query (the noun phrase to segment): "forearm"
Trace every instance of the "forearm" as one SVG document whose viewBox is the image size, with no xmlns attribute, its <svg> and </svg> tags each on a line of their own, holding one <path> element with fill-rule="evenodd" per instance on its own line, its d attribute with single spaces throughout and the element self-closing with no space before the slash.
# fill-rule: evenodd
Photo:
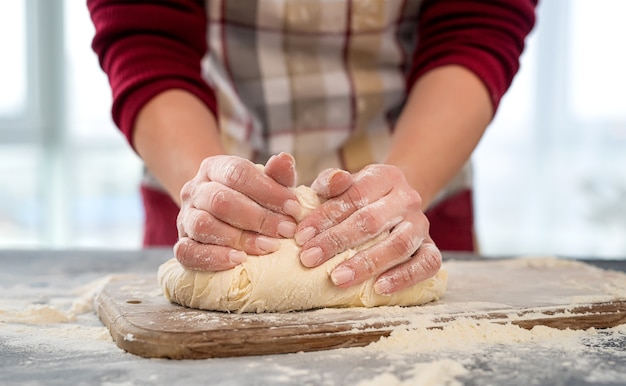
<svg viewBox="0 0 626 386">
<path fill-rule="evenodd" d="M 389 155 L 385 163 L 398 166 L 404 173 L 409 184 L 420 193 L 423 201 L 422 209 L 426 209 L 435 197 L 455 175 L 469 158 L 493 116 L 493 109 L 487 88 L 475 74 L 460 66 L 451 65 L 437 68 L 426 73 L 415 84 L 396 126 Z"/>
<path fill-rule="evenodd" d="M 133 140 L 136 150 L 148 168 L 165 188 L 176 203 L 180 205 L 180 190 L 184 184 L 195 176 L 202 161 L 207 157 L 224 153 L 221 145 L 219 132 L 216 120 L 212 112 L 197 98 L 192 94 L 182 90 L 168 90 L 151 99 L 140 111 L 137 117 L 133 134 Z"/>
</svg>

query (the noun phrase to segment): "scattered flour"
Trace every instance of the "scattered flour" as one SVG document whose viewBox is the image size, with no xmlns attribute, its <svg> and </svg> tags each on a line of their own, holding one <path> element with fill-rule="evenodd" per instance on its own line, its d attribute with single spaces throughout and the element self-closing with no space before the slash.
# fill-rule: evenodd
<svg viewBox="0 0 626 386">
<path fill-rule="evenodd" d="M 46 305 L 30 305 L 24 309 L 13 311 L 6 311 L 0 310 L 0 322 L 5 322 L 31 324 L 44 324 L 67 323 L 75 321 L 76 317 L 72 314 L 58 309 L 54 306 Z"/>
<path fill-rule="evenodd" d="M 14 324 L 8 323 L 2 325 L 2 335 L 4 339 L 3 345 L 7 347 L 22 348 L 34 348 L 39 351 L 48 352 L 56 356 L 61 356 L 65 353 L 87 352 L 86 353 L 106 351 L 119 351 L 113 342 L 111 337 L 107 328 L 102 326 L 93 326 L 70 323 L 47 326 L 24 324 Z"/>
<path fill-rule="evenodd" d="M 69 313 L 74 315 L 78 315 L 93 311 L 93 304 L 95 297 L 102 289 L 106 284 L 112 280 L 113 276 L 109 275 L 93 281 L 73 291 L 73 293 L 79 295 L 72 303 Z"/>
<path fill-rule="evenodd" d="M 18 349 L 36 348 L 39 352 L 47 352 L 57 357 L 78 352 L 85 352 L 120 351 L 113 342 L 108 330 L 97 319 L 93 313 L 93 301 L 95 296 L 109 280 L 109 276 L 92 281 L 85 285 L 70 291 L 70 296 L 54 296 L 57 294 L 45 294 L 46 304 L 36 304 L 38 300 L 27 297 L 23 297 L 0 303 L 0 327 L 2 331 L 1 342 L 4 347 L 12 347 Z"/>
<path fill-rule="evenodd" d="M 399 328 L 393 331 L 388 337 L 384 337 L 366 347 L 366 350 L 383 351 L 399 355 L 409 353 L 421 353 L 437 351 L 459 351 L 470 350 L 479 345 L 488 345 L 530 343 L 541 345 L 554 345 L 572 350 L 578 349 L 581 337 L 596 335 L 596 330 L 592 328 L 587 330 L 561 330 L 544 326 L 536 326 L 529 330 L 520 327 L 513 324 L 498 324 L 493 322 L 461 318 L 446 323 L 440 328 Z"/>
<path fill-rule="evenodd" d="M 22 304 L 12 305 L 11 309 L 0 309 L 0 322 L 44 325 L 51 324 L 76 322 L 78 316 L 92 311 L 95 295 L 110 281 L 111 275 L 103 278 L 98 279 L 72 291 L 72 293 L 78 296 L 69 300 L 69 306 L 61 301 L 60 304 L 34 304 L 30 303 L 25 306 Z M 67 308 L 67 310 L 61 309 L 62 308 Z"/>
<path fill-rule="evenodd" d="M 383 373 L 371 379 L 360 382 L 357 386 L 378 386 L 382 385 L 389 386 L 461 386 L 460 382 L 456 380 L 456 377 L 467 374 L 468 370 L 458 362 L 448 359 L 444 359 L 428 363 L 418 363 L 407 373 L 408 377 L 403 380 L 391 373 Z"/>
<path fill-rule="evenodd" d="M 407 386 L 411 385 L 428 386 L 434 385 L 455 386 L 463 384 L 458 378 L 470 374 L 476 374 L 479 358 L 484 357 L 488 364 L 492 361 L 509 366 L 514 369 L 525 361 L 518 353 L 533 353 L 550 361 L 556 358 L 567 358 L 571 363 L 561 363 L 566 368 L 588 369 L 586 380 L 592 383 L 626 382 L 626 375 L 622 368 L 613 363 L 602 363 L 601 367 L 584 359 L 595 350 L 605 350 L 600 346 L 590 346 L 590 342 L 621 341 L 626 334 L 626 323 L 613 328 L 598 330 L 592 328 L 585 330 L 561 330 L 544 326 L 536 326 L 529 330 L 510 324 L 499 324 L 489 320 L 459 319 L 447 323 L 440 328 L 399 328 L 393 331 L 389 337 L 383 338 L 365 347 L 344 349 L 355 357 L 366 357 L 370 355 L 397 363 L 399 368 L 409 366 L 410 370 L 400 373 L 396 370 L 383 372 L 360 382 L 357 386 Z M 507 374 L 499 374 L 506 381 Z M 430 357 L 437 360 L 426 362 Z M 553 362 L 549 366 L 559 366 Z"/>
</svg>

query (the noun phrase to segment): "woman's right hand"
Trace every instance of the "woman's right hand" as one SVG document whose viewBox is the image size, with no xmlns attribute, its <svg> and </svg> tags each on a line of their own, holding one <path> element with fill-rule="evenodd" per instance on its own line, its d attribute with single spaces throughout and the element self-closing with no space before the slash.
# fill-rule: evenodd
<svg viewBox="0 0 626 386">
<path fill-rule="evenodd" d="M 290 238 L 294 236 L 296 225 L 294 218 L 299 215 L 301 208 L 294 193 L 288 188 L 296 182 L 294 160 L 290 155 L 282 153 L 271 158 L 263 171 L 250 161 L 241 157 L 223 155 L 206 158 L 202 163 L 196 176 L 185 184 L 181 191 L 181 208 L 177 221 L 179 239 L 174 248 L 175 256 L 184 267 L 191 269 L 209 271 L 219 271 L 229 269 L 246 260 L 247 255 L 262 255 L 273 252 L 279 248 L 279 238 Z"/>
</svg>

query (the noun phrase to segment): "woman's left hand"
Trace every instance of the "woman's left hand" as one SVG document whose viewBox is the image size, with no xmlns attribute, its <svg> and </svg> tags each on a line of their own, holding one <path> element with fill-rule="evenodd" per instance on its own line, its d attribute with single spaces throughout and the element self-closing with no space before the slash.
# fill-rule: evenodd
<svg viewBox="0 0 626 386">
<path fill-rule="evenodd" d="M 335 255 L 372 239 L 384 232 L 389 231 L 389 236 L 337 266 L 331 273 L 331 279 L 335 285 L 344 288 L 361 283 L 373 277 L 377 277 L 374 287 L 378 294 L 387 294 L 402 290 L 435 275 L 441 267 L 441 253 L 429 235 L 429 222 L 421 208 L 421 197 L 407 182 L 402 171 L 395 166 L 377 164 L 368 166 L 354 175 L 335 169 L 329 169 L 322 172 L 311 186 L 319 195 L 327 200 L 298 224 L 295 237 L 297 243 L 302 246 L 301 263 L 308 267 L 318 266 Z"/>
</svg>

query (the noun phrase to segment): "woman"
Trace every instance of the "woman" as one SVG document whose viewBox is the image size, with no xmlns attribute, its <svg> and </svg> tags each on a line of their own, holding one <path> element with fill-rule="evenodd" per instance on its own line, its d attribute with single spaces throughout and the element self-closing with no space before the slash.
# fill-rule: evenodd
<svg viewBox="0 0 626 386">
<path fill-rule="evenodd" d="M 306 267 L 315 267 L 335 254 L 389 230 L 390 237 L 338 266 L 330 276 L 335 284 L 345 288 L 377 275 L 375 290 L 380 293 L 392 293 L 433 276 L 441 266 L 440 250 L 473 250 L 471 189 L 468 161 L 519 66 L 525 38 L 533 26 L 536 1 L 420 0 L 207 0 L 135 1 L 87 0 L 96 31 L 93 46 L 113 88 L 113 118 L 146 165 L 146 178 L 141 186 L 146 214 L 145 245 L 173 245 L 177 259 L 188 268 L 213 271 L 232 268 L 246 259 L 247 254 L 263 255 L 278 248 L 278 237 L 294 237 L 302 247 L 301 260 Z M 309 184 L 327 201 L 300 223 L 293 220 L 301 210 L 290 187 L 298 183 Z M 266 164 L 263 172 L 253 164 Z"/>
</svg>

